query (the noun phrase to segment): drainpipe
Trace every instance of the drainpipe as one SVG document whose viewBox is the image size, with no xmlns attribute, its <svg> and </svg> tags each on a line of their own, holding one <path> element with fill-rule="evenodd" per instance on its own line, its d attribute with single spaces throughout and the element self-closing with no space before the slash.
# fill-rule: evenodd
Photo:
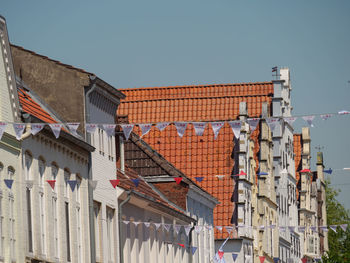
<svg viewBox="0 0 350 263">
<path fill-rule="evenodd" d="M 124 144 L 124 138 L 121 136 L 119 136 L 120 154 L 120 169 L 123 174 L 125 174 L 125 161 Z"/>
<path fill-rule="evenodd" d="M 127 192 L 127 198 L 119 204 L 118 214 L 119 226 L 119 249 L 120 259 L 120 263 L 124 263 L 123 253 L 122 242 L 122 233 L 121 229 L 122 223 L 122 209 L 123 205 L 130 201 L 131 197 L 132 190 L 131 192 L 131 190 Z"/>
<path fill-rule="evenodd" d="M 192 239 L 192 233 L 195 228 L 196 224 L 196 222 L 194 222 L 194 224 L 189 233 L 189 248 L 190 252 L 189 250 L 190 254 L 189 259 L 189 263 L 192 263 L 193 261 L 193 255 L 191 247 Z"/>
<path fill-rule="evenodd" d="M 22 115 L 24 119 L 27 124 L 26 123 L 25 133 L 23 133 L 20 139 L 20 141 L 22 141 L 27 138 L 31 135 L 31 131 L 30 116 L 28 113 L 26 113 L 22 114 Z"/>
</svg>

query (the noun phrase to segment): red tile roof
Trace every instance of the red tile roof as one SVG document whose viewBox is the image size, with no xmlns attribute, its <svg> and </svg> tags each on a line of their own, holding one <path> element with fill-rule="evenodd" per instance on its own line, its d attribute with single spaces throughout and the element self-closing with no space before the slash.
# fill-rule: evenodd
<svg viewBox="0 0 350 263">
<path fill-rule="evenodd" d="M 295 166 L 295 171 L 297 183 L 297 187 L 298 186 L 296 190 L 297 192 L 297 200 L 299 197 L 299 190 L 300 172 L 299 172 L 302 168 L 302 164 L 301 160 L 302 154 L 302 135 L 300 134 L 294 134 L 293 137 L 293 146 L 294 152 L 295 158 L 294 156 Z"/>
<path fill-rule="evenodd" d="M 239 112 L 239 102 L 247 102 L 249 117 L 257 117 L 261 116 L 262 103 L 267 101 L 270 105 L 273 92 L 273 82 L 263 82 L 261 83 L 251 83 L 193 86 L 144 88 L 134 89 L 123 89 L 122 92 L 128 97 L 119 105 L 118 115 L 128 115 L 130 123 L 140 123 L 170 121 L 199 121 L 230 120 L 237 119 Z M 178 137 L 175 126 L 171 125 L 161 132 L 154 128 L 142 138 L 170 162 L 192 179 L 198 176 L 206 177 L 199 185 L 215 197 L 221 203 L 214 209 L 214 224 L 226 226 L 231 224 L 234 205 L 231 200 L 233 193 L 234 183 L 230 176 L 233 170 L 234 164 L 232 157 L 234 143 L 232 130 L 227 123 L 221 129 L 217 139 L 215 141 L 211 127 L 207 126 L 203 136 L 196 136 L 190 123 L 183 138 Z M 225 234 L 216 231 L 216 238 L 225 238 Z M 219 180 L 215 175 L 225 175 L 224 180 Z M 134 128 L 134 132 L 139 132 L 138 128 Z M 255 153 L 259 150 L 256 146 Z M 258 134 L 258 129 L 254 136 Z"/>
</svg>

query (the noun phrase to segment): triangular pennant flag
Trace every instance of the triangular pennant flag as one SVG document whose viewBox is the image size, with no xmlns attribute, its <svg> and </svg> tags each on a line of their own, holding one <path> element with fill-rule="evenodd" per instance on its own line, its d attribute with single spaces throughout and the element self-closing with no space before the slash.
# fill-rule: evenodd
<svg viewBox="0 0 350 263">
<path fill-rule="evenodd" d="M 348 224 L 341 224 L 340 226 L 343 231 L 345 232 L 347 230 Z"/>
<path fill-rule="evenodd" d="M 137 228 L 138 226 L 141 222 L 137 221 L 133 221 L 133 223 Z"/>
<path fill-rule="evenodd" d="M 144 222 L 144 224 L 148 229 L 150 226 L 150 222 Z"/>
<path fill-rule="evenodd" d="M 251 132 L 255 132 L 254 131 L 256 128 L 258 124 L 260 119 L 258 118 L 249 118 L 251 119 L 247 119 L 247 122 L 250 127 Z"/>
<path fill-rule="evenodd" d="M 280 259 L 278 258 L 280 257 L 274 257 L 273 259 L 274 263 L 278 263 Z"/>
<path fill-rule="evenodd" d="M 298 232 L 303 233 L 305 232 L 306 227 L 304 226 L 299 226 L 298 228 Z"/>
<path fill-rule="evenodd" d="M 55 184 L 56 180 L 47 180 L 47 181 L 53 190 L 54 190 L 55 186 Z"/>
<path fill-rule="evenodd" d="M 186 122 L 176 122 L 174 123 L 177 130 L 178 135 L 181 139 L 182 138 L 186 130 L 188 123 Z"/>
<path fill-rule="evenodd" d="M 276 126 L 279 121 L 279 119 L 278 118 L 274 118 L 270 117 L 271 118 L 266 118 L 266 122 L 268 125 L 271 131 L 272 132 L 273 132 Z"/>
<path fill-rule="evenodd" d="M 223 255 L 224 255 L 224 251 L 220 250 L 216 253 L 218 253 L 220 259 L 222 259 Z"/>
<path fill-rule="evenodd" d="M 285 117 L 284 119 L 291 127 L 295 121 L 297 118 L 298 117 Z"/>
<path fill-rule="evenodd" d="M 136 188 L 137 187 L 138 187 L 140 181 L 141 180 L 137 178 L 135 179 L 131 179 L 133 182 Z"/>
<path fill-rule="evenodd" d="M 163 226 L 169 233 L 170 227 L 172 225 L 168 224 L 163 224 Z"/>
<path fill-rule="evenodd" d="M 317 262 L 321 262 L 322 260 L 322 259 L 318 257 L 313 259 Z"/>
<path fill-rule="evenodd" d="M 276 227 L 276 225 L 270 225 L 269 228 L 271 229 L 275 229 Z"/>
<path fill-rule="evenodd" d="M 162 224 L 160 223 L 154 223 L 155 227 L 156 225 L 156 229 L 157 231 Z"/>
<path fill-rule="evenodd" d="M 242 124 L 241 121 L 230 121 L 229 124 L 230 125 L 233 132 L 237 140 L 238 139 L 239 139 L 241 128 Z"/>
<path fill-rule="evenodd" d="M 302 263 L 306 263 L 307 262 L 307 258 L 305 257 L 304 257 L 301 259 Z"/>
<path fill-rule="evenodd" d="M 308 116 L 303 116 L 302 118 L 306 121 L 309 126 L 314 127 L 313 123 L 312 123 L 314 118 L 316 117 L 314 115 L 310 115 Z"/>
<path fill-rule="evenodd" d="M 128 140 L 131 133 L 133 129 L 134 125 L 135 124 L 122 124 L 120 125 L 122 129 L 126 140 Z"/>
<path fill-rule="evenodd" d="M 212 129 L 214 133 L 214 140 L 216 140 L 220 130 L 223 127 L 224 123 L 225 122 L 212 122 L 210 123 L 212 128 Z"/>
<path fill-rule="evenodd" d="M 199 182 L 202 182 L 204 178 L 205 177 L 195 177 L 195 180 Z"/>
<path fill-rule="evenodd" d="M 38 133 L 44 128 L 45 124 L 37 123 L 35 124 L 31 124 L 31 133 L 32 135 L 36 135 Z"/>
<path fill-rule="evenodd" d="M 70 186 L 72 191 L 74 192 L 74 190 L 77 184 L 77 180 L 68 180 L 67 182 Z"/>
<path fill-rule="evenodd" d="M 6 185 L 9 189 L 11 189 L 14 181 L 13 179 L 4 179 L 4 181 Z"/>
<path fill-rule="evenodd" d="M 314 226 L 310 226 L 310 228 L 313 232 L 317 232 L 317 228 Z"/>
<path fill-rule="evenodd" d="M 202 230 L 202 226 L 195 226 L 195 231 L 198 235 Z"/>
<path fill-rule="evenodd" d="M 175 225 L 174 227 L 176 234 L 180 234 L 179 233 L 181 229 L 181 225 Z"/>
<path fill-rule="evenodd" d="M 103 129 L 109 137 L 111 137 L 115 135 L 115 130 L 116 124 L 104 124 L 102 125 Z"/>
<path fill-rule="evenodd" d="M 169 124 L 169 122 L 160 122 L 162 123 L 157 123 L 156 126 L 159 130 L 159 131 L 163 131 Z"/>
<path fill-rule="evenodd" d="M 185 226 L 184 229 L 187 236 L 189 236 L 189 234 L 191 230 L 192 227 L 190 226 Z"/>
<path fill-rule="evenodd" d="M 51 127 L 53 134 L 54 132 L 54 136 L 56 137 L 57 140 L 59 138 L 60 132 L 63 125 L 58 123 L 51 123 L 50 125 L 49 123 L 50 129 Z"/>
<path fill-rule="evenodd" d="M 93 191 L 94 190 L 95 190 L 97 186 L 97 182 L 99 181 L 96 180 L 89 180 L 89 183 Z"/>
<path fill-rule="evenodd" d="M 348 111 L 342 110 L 344 111 L 339 111 L 338 114 L 341 115 L 345 115 L 350 114 L 350 112 Z"/>
<path fill-rule="evenodd" d="M 140 136 L 142 137 L 148 133 L 151 129 L 152 128 L 152 124 L 139 124 L 139 126 L 141 130 L 142 135 Z"/>
<path fill-rule="evenodd" d="M 337 230 L 337 225 L 331 225 L 329 226 L 331 230 L 333 230 L 336 234 L 337 232 L 336 228 Z"/>
<path fill-rule="evenodd" d="M 95 133 L 96 130 L 98 126 L 99 125 L 91 123 L 87 123 L 85 124 L 86 132 L 90 134 Z"/>
<path fill-rule="evenodd" d="M 123 223 L 127 225 L 131 222 L 130 221 L 124 220 L 123 219 Z"/>
<path fill-rule="evenodd" d="M 259 172 L 257 175 L 259 176 L 268 175 L 268 173 L 264 172 Z"/>
<path fill-rule="evenodd" d="M 223 228 L 222 226 L 216 226 L 217 230 L 218 229 L 221 233 Z"/>
<path fill-rule="evenodd" d="M 178 243 L 178 245 L 184 248 L 186 246 L 184 244 L 180 243 Z"/>
<path fill-rule="evenodd" d="M 206 225 L 206 227 L 208 230 L 212 230 L 213 228 L 213 226 L 211 225 Z"/>
<path fill-rule="evenodd" d="M 1 122 L 0 123 L 0 141 L 2 137 L 7 125 L 7 123 Z"/>
<path fill-rule="evenodd" d="M 81 123 L 67 123 L 67 125 L 69 129 L 72 134 L 77 136 L 78 134 L 77 135 L 77 130 L 80 124 Z"/>
<path fill-rule="evenodd" d="M 181 182 L 183 178 L 181 177 L 175 177 L 174 179 L 178 185 L 179 183 L 180 185 L 180 181 Z"/>
<path fill-rule="evenodd" d="M 325 232 L 328 232 L 329 230 L 327 226 L 320 226 L 320 229 Z"/>
<path fill-rule="evenodd" d="M 324 170 L 324 172 L 328 174 L 332 174 L 332 169 L 330 167 L 328 170 Z"/>
<path fill-rule="evenodd" d="M 302 173 L 311 173 L 311 170 L 309 169 L 304 169 L 299 171 Z"/>
<path fill-rule="evenodd" d="M 265 230 L 265 226 L 264 225 L 260 225 L 259 228 L 261 230 Z"/>
<path fill-rule="evenodd" d="M 204 132 L 206 126 L 206 122 L 194 122 L 192 123 L 195 131 L 195 134 L 198 136 L 202 136 Z"/>
<path fill-rule="evenodd" d="M 239 176 L 246 176 L 247 175 L 242 169 L 238 175 Z"/>
<path fill-rule="evenodd" d="M 326 120 L 334 115 L 332 114 L 324 114 L 319 116 L 323 119 L 321 120 Z"/>
<path fill-rule="evenodd" d="M 264 263 L 265 259 L 265 256 L 259 256 L 260 262 L 260 263 Z"/>
<path fill-rule="evenodd" d="M 290 232 L 295 232 L 294 229 L 295 231 L 295 227 L 293 226 L 289 226 L 288 228 Z"/>
<path fill-rule="evenodd" d="M 13 126 L 16 136 L 16 139 L 19 140 L 21 139 L 23 133 L 25 128 L 25 124 L 19 123 L 14 123 Z"/>
<path fill-rule="evenodd" d="M 280 226 L 279 228 L 281 232 L 286 232 L 286 227 L 284 226 Z"/>
<path fill-rule="evenodd" d="M 233 262 L 235 262 L 238 256 L 238 254 L 236 253 L 232 253 Z"/>
<path fill-rule="evenodd" d="M 32 180 L 26 180 L 25 183 L 26 181 L 26 186 L 28 189 L 32 189 L 33 185 L 34 185 L 34 181 Z"/>
<path fill-rule="evenodd" d="M 198 247 L 192 247 L 192 255 L 194 255 L 195 251 L 196 253 L 197 248 Z"/>
<path fill-rule="evenodd" d="M 224 180 L 222 179 L 226 176 L 224 175 L 215 175 L 219 180 Z"/>
<path fill-rule="evenodd" d="M 120 182 L 120 180 L 118 179 L 112 179 L 114 180 L 110 180 L 111 185 L 112 183 L 113 188 L 117 188 L 116 187 Z"/>
</svg>

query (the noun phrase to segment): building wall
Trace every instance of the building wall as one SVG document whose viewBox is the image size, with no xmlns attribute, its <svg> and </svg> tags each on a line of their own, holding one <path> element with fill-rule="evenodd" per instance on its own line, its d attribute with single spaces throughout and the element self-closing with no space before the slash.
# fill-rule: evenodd
<svg viewBox="0 0 350 263">
<path fill-rule="evenodd" d="M 63 143 L 60 139 L 56 140 L 51 134 L 47 135 L 43 132 L 34 136 L 31 136 L 23 141 L 22 168 L 19 186 L 21 193 L 21 214 L 23 219 L 21 231 L 24 235 L 18 240 L 27 259 L 56 262 L 90 262 L 89 208 L 88 187 L 88 157 L 89 153 L 71 144 Z M 66 182 L 68 180 L 80 180 L 73 192 Z M 67 237 L 67 224 L 66 203 L 68 203 L 69 237 L 69 243 Z M 46 180 L 56 180 L 54 191 Z M 55 241 L 58 237 L 58 247 Z M 28 180 L 33 181 L 28 184 Z M 57 217 L 57 226 L 55 222 Z M 29 247 L 32 242 L 32 248 Z M 30 220 L 32 225 L 30 228 Z M 70 253 L 70 261 L 68 259 Z"/>
</svg>

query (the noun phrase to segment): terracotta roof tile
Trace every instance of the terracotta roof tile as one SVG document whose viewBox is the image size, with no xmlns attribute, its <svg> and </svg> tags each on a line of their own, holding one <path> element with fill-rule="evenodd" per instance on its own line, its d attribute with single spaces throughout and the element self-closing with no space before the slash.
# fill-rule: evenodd
<svg viewBox="0 0 350 263">
<path fill-rule="evenodd" d="M 171 122 L 178 121 L 201 121 L 230 120 L 237 119 L 239 112 L 239 102 L 247 102 L 249 117 L 260 117 L 263 101 L 270 104 L 273 92 L 273 82 L 262 82 L 260 83 L 225 84 L 217 85 L 164 87 L 129 89 L 122 89 L 127 98 L 121 103 L 117 115 L 128 115 L 130 123 L 153 123 L 165 121 Z M 220 201 L 214 211 L 214 225 L 220 225 L 224 226 L 231 225 L 231 220 L 233 213 L 234 205 L 231 200 L 234 189 L 234 182 L 230 177 L 234 168 L 234 161 L 231 156 L 235 145 L 232 131 L 227 122 L 220 131 L 218 138 L 214 140 L 212 128 L 208 124 L 203 136 L 196 136 L 191 123 L 188 126 L 182 139 L 177 134 L 176 128 L 172 124 L 160 133 L 153 125 L 151 131 L 142 138 L 175 166 L 192 179 L 197 176 L 204 176 L 205 180 L 198 184 Z M 215 231 L 216 238 L 226 238 L 226 234 Z M 225 175 L 224 180 L 219 180 L 215 175 Z M 258 153 L 258 142 L 254 151 L 256 157 Z M 252 136 L 258 137 L 259 129 Z"/>
</svg>

